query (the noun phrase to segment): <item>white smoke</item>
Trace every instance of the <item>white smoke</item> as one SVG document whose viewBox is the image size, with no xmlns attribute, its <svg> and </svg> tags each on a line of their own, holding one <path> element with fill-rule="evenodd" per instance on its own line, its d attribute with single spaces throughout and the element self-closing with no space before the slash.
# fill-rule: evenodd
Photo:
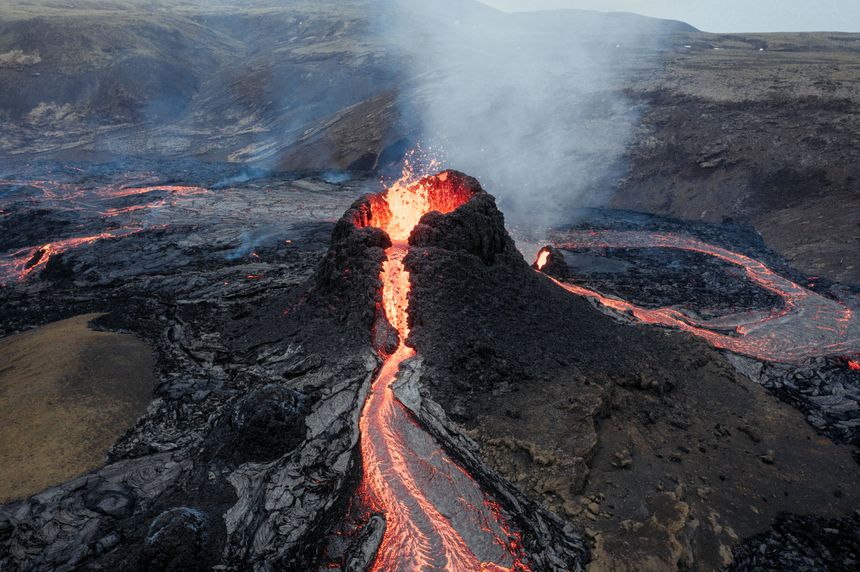
<svg viewBox="0 0 860 572">
<path fill-rule="evenodd" d="M 418 137 L 424 145 L 442 153 L 445 164 L 479 178 L 486 189 L 498 197 L 500 206 L 513 223 L 533 230 L 564 221 L 574 207 L 601 204 L 624 169 L 623 154 L 638 116 L 634 105 L 622 94 L 632 61 L 657 55 L 652 45 L 654 21 L 628 16 L 610 16 L 578 11 L 506 14 L 468 0 L 413 2 L 407 0 L 391 2 L 380 21 L 380 31 L 406 65 L 401 100 L 404 116 L 418 118 Z"/>
</svg>

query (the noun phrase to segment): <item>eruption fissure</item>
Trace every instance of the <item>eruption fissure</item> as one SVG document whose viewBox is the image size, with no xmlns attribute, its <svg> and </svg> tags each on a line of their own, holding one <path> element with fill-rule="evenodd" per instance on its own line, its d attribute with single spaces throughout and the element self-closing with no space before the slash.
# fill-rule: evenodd
<svg viewBox="0 0 860 572">
<path fill-rule="evenodd" d="M 394 245 L 387 249 L 382 272 L 382 316 L 398 331 L 397 349 L 389 355 L 381 352 L 384 360 L 363 409 L 360 423 L 363 470 L 362 494 L 371 509 L 384 513 L 386 520 L 385 532 L 372 571 L 420 570 L 485 571 L 529 570 L 521 561 L 518 535 L 511 532 L 496 503 L 486 496 L 471 476 L 447 455 L 395 397 L 392 387 L 404 362 L 417 354 L 407 343 L 409 333 L 408 312 L 410 276 L 404 265 L 409 235 L 424 214 L 435 210 L 445 214 L 468 202 L 471 191 L 450 184 L 447 173 L 415 182 L 407 175 L 383 194 L 372 198 L 373 217 L 367 224 L 386 230 Z"/>
<path fill-rule="evenodd" d="M 860 344 L 860 325 L 852 308 L 845 303 L 822 296 L 775 273 L 764 264 L 745 255 L 689 237 L 657 232 L 633 231 L 589 231 L 570 231 L 566 236 L 567 240 L 555 246 L 564 250 L 622 248 L 661 248 L 685 250 L 711 256 L 741 267 L 752 282 L 780 297 L 782 304 L 781 308 L 759 312 L 742 312 L 711 319 L 702 319 L 685 310 L 672 307 L 646 308 L 618 298 L 605 295 L 581 285 L 556 280 L 557 284 L 573 294 L 591 299 L 604 307 L 634 318 L 643 323 L 677 328 L 703 338 L 715 347 L 763 360 L 791 363 L 813 357 L 842 354 L 855 350 Z M 540 271 L 548 261 L 549 250 L 542 250 L 535 265 Z"/>
</svg>

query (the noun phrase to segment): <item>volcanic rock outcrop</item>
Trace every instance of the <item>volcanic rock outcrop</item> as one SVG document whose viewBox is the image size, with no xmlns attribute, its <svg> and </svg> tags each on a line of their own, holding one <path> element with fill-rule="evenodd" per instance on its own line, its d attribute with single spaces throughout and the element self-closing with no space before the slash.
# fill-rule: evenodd
<svg viewBox="0 0 860 572">
<path fill-rule="evenodd" d="M 553 246 L 546 246 L 539 252 L 538 257 L 532 267 L 536 270 L 540 271 L 549 276 L 562 281 L 570 277 L 570 269 L 565 261 L 563 253 Z"/>
</svg>

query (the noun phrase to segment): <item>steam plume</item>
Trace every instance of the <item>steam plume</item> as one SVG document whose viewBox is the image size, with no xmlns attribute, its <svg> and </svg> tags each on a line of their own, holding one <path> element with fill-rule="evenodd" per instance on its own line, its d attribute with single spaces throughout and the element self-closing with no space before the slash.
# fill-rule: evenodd
<svg viewBox="0 0 860 572">
<path fill-rule="evenodd" d="M 623 153 L 637 118 L 635 106 L 621 93 L 632 55 L 645 53 L 643 43 L 650 41 L 652 20 L 575 11 L 505 14 L 473 1 L 447 0 L 439 2 L 394 2 L 387 5 L 378 27 L 393 50 L 401 53 L 407 81 L 400 97 L 405 116 L 418 117 L 417 137 L 432 149 L 441 150 L 446 164 L 478 177 L 496 196 L 509 219 L 532 230 L 561 221 L 573 207 L 602 203 L 611 185 L 624 170 Z"/>
</svg>

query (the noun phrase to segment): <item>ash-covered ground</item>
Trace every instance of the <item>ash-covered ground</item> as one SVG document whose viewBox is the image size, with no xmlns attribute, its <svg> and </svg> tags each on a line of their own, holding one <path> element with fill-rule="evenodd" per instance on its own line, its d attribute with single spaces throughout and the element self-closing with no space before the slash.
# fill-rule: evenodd
<svg viewBox="0 0 860 572">
<path fill-rule="evenodd" d="M 105 312 L 96 327 L 134 333 L 155 348 L 157 384 L 148 410 L 109 451 L 105 467 L 0 508 L 0 564 L 11 569 L 87 569 L 253 567 L 363 569 L 374 531 L 340 538 L 360 476 L 358 417 L 379 363 L 373 336 L 386 238 L 378 229 L 356 230 L 349 207 L 363 193 L 382 191 L 379 181 L 329 173 L 255 174 L 216 164 L 180 162 L 144 165 L 39 165 L 3 180 L 2 223 L 14 240 L 5 251 L 2 332 L 6 335 L 86 312 Z M 484 196 L 447 215 L 427 214 L 413 233 L 406 265 L 412 280 L 409 341 L 421 357 L 401 394 L 421 424 L 500 504 L 522 531 L 525 548 L 550 558 L 566 539 L 570 569 L 588 564 L 592 570 L 739 569 L 851 569 L 856 566 L 860 469 L 855 459 L 858 375 L 841 355 L 795 363 L 770 363 L 718 351 L 694 335 L 646 325 L 573 295 L 531 267 L 517 250 L 491 197 Z M 682 305 L 712 316 L 777 308 L 780 302 L 729 267 L 706 257 L 650 250 L 640 258 L 632 250 L 565 251 L 569 279 L 646 306 Z M 743 252 L 797 283 L 809 284 L 743 228 L 725 229 L 625 213 L 599 212 L 580 220 L 578 228 L 674 232 Z M 836 300 L 852 296 L 851 290 L 820 282 L 817 291 Z M 654 284 L 679 282 L 679 260 L 696 275 L 664 292 Z M 76 245 L 67 240 L 87 236 L 100 238 Z"/>
</svg>

